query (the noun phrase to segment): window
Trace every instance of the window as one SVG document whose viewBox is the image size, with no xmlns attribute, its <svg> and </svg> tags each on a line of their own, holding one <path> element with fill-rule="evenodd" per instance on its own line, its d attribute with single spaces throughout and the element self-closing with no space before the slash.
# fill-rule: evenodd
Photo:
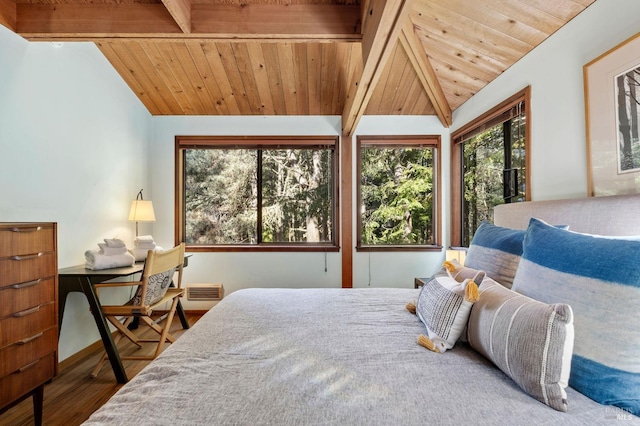
<svg viewBox="0 0 640 426">
<path fill-rule="evenodd" d="M 242 138 L 176 137 L 176 189 L 177 211 L 176 238 L 178 242 L 185 242 L 191 251 L 240 250 L 337 250 L 337 185 L 338 143 L 336 137 L 310 137 L 300 138 L 286 137 Z"/>
<path fill-rule="evenodd" d="M 399 136 L 389 137 L 359 136 L 357 140 L 358 198 L 358 250 L 411 250 L 440 249 L 438 212 L 439 202 L 439 154 L 440 140 L 439 136 Z"/>
<path fill-rule="evenodd" d="M 526 88 L 458 131 L 452 135 L 452 197 L 453 203 L 452 246 L 468 246 L 477 228 L 483 220 L 492 221 L 494 207 L 500 204 L 529 200 L 529 157 L 528 153 L 529 125 L 528 108 L 529 88 Z"/>
</svg>

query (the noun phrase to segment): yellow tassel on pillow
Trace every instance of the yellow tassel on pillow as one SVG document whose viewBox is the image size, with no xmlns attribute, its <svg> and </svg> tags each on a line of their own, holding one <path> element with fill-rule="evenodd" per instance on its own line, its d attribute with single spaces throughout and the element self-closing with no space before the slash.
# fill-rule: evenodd
<svg viewBox="0 0 640 426">
<path fill-rule="evenodd" d="M 416 306 L 414 303 L 410 302 L 405 305 L 407 310 L 411 313 L 415 315 L 416 313 Z"/>
<path fill-rule="evenodd" d="M 479 300 L 479 292 L 477 284 L 473 281 L 469 281 L 465 289 L 465 299 L 467 302 L 474 303 Z"/>
<path fill-rule="evenodd" d="M 433 352 L 440 353 L 440 352 L 435 345 L 433 341 L 426 336 L 422 334 L 418 336 L 417 342 L 418 344 Z"/>
<path fill-rule="evenodd" d="M 448 272 L 453 273 L 455 270 L 455 265 L 450 261 L 444 261 L 443 266 L 445 268 L 446 268 Z"/>
</svg>

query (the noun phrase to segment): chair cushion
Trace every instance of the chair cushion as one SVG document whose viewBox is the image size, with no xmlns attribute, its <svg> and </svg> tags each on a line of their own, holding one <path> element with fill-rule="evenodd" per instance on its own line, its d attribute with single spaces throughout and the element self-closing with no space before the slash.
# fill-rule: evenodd
<svg viewBox="0 0 640 426">
<path fill-rule="evenodd" d="M 152 305 L 162 299 L 166 293 L 172 280 L 175 270 L 174 269 L 152 275 L 148 278 L 147 290 L 144 303 L 141 305 L 147 306 Z M 142 291 L 142 287 L 139 286 L 133 299 L 133 304 L 140 305 Z"/>
<path fill-rule="evenodd" d="M 599 403 L 616 406 L 640 416 L 640 316 L 638 310 L 640 299 L 640 241 L 615 238 L 606 238 L 559 229 L 537 219 L 531 219 L 524 241 L 522 260 L 517 271 L 513 287 L 515 291 L 544 302 L 570 304 L 574 313 L 575 341 L 569 385 Z"/>
<path fill-rule="evenodd" d="M 567 411 L 567 395 L 565 390 L 568 384 L 574 338 L 573 317 L 571 307 L 566 304 L 548 304 L 537 301 L 506 288 L 487 277 L 479 287 L 480 295 L 479 299 L 472 307 L 467 330 L 467 338 L 470 345 L 490 360 L 531 396 L 559 411 Z"/>
</svg>

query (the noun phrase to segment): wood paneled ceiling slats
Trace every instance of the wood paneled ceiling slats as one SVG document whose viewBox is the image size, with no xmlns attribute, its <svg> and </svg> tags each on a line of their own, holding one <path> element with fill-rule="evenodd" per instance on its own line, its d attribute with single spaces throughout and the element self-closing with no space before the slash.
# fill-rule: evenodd
<svg viewBox="0 0 640 426">
<path fill-rule="evenodd" d="M 577 0 L 558 2 L 554 0 L 518 0 L 521 2 L 540 10 L 549 15 L 555 17 L 564 22 L 566 22 L 576 15 L 584 9 L 584 1 Z"/>
<path fill-rule="evenodd" d="M 224 70 L 223 74 L 228 80 L 232 95 L 234 97 L 239 109 L 241 115 L 254 115 L 250 113 L 251 109 L 244 87 L 235 58 L 233 49 L 231 43 L 220 42 L 216 44 Z"/>
<path fill-rule="evenodd" d="M 596 0 L 178 0 L 0 0 L 0 23 L 31 41 L 93 40 L 152 115 L 342 115 L 345 134 L 352 134 L 363 114 L 380 115 L 406 114 L 419 115 L 436 115 L 445 126 L 451 125 L 451 112 Z"/>
<path fill-rule="evenodd" d="M 201 41 L 200 44 L 202 50 L 208 62 L 209 68 L 217 83 L 221 93 L 221 98 L 219 101 L 227 108 L 229 115 L 241 115 L 241 110 L 224 68 L 218 48 L 216 43 L 208 41 Z"/>
<path fill-rule="evenodd" d="M 338 65 L 337 58 L 337 52 L 334 44 L 327 44 L 322 47 L 321 64 L 321 82 L 320 87 L 321 93 L 320 104 L 321 115 L 332 115 L 332 105 L 334 87 L 332 83 L 335 79 L 335 71 Z"/>
<path fill-rule="evenodd" d="M 398 52 L 397 46 L 388 61 L 368 103 L 365 113 L 367 115 L 380 115 L 384 114 L 382 107 L 384 93 L 387 86 L 390 75 L 392 69 L 400 69 L 395 65 L 396 61 L 395 57 Z"/>
<path fill-rule="evenodd" d="M 282 93 L 279 87 L 271 87 L 270 83 L 268 69 L 274 74 L 279 73 L 279 65 L 277 61 L 273 63 L 267 63 L 264 56 L 263 49 L 263 45 L 256 43 L 247 43 L 248 54 L 253 68 L 253 73 L 255 77 L 255 82 L 261 102 L 261 107 L 264 115 L 275 115 L 274 97 L 272 92 L 277 91 Z"/>
<path fill-rule="evenodd" d="M 177 105 L 174 110 L 182 110 L 184 114 L 189 115 L 196 114 L 191 98 L 183 88 L 184 83 L 180 78 L 180 74 L 176 75 L 172 72 L 171 67 L 167 65 L 166 60 L 168 59 L 164 53 L 160 51 L 158 43 L 144 43 L 144 52 L 153 64 L 159 77 L 156 84 L 164 84 L 169 92 L 172 94 Z"/>
<path fill-rule="evenodd" d="M 533 47 L 542 42 L 549 34 L 544 32 L 521 21 L 513 19 L 513 15 L 504 14 L 503 8 L 506 3 L 504 0 L 477 0 L 471 2 L 467 0 L 448 0 L 443 6 L 456 11 L 460 14 L 473 21 L 480 22 L 487 26 L 516 39 L 524 42 Z"/>
<path fill-rule="evenodd" d="M 244 88 L 249 104 L 249 110 L 254 114 L 264 114 L 263 108 L 258 89 L 256 80 L 248 50 L 248 43 L 239 44 L 235 43 L 231 45 L 234 55 L 234 57 L 236 62 L 240 79 Z"/>
<path fill-rule="evenodd" d="M 321 98 L 321 63 L 322 59 L 321 52 L 321 45 L 317 44 L 307 45 L 307 84 L 309 96 L 309 115 L 319 115 L 321 112 L 320 106 Z"/>
<path fill-rule="evenodd" d="M 295 115 L 298 109 L 298 98 L 296 95 L 296 79 L 293 71 L 294 67 L 293 51 L 290 43 L 280 43 L 278 46 L 278 57 L 280 65 L 280 73 L 282 77 L 282 83 L 280 89 L 284 98 L 284 104 L 288 115 Z"/>
<path fill-rule="evenodd" d="M 290 48 L 293 49 L 295 85 L 293 90 L 296 95 L 297 107 L 296 111 L 301 115 L 306 115 L 310 114 L 309 109 L 309 99 L 310 93 L 308 85 L 308 72 L 307 45 L 295 44 Z M 288 105 L 288 112 L 290 109 Z"/>
<path fill-rule="evenodd" d="M 196 73 L 201 76 L 193 79 L 202 81 L 205 92 L 208 99 L 202 100 L 205 107 L 204 114 L 208 111 L 216 110 L 219 115 L 231 115 L 226 102 L 224 102 L 224 97 L 213 72 L 212 71 L 202 43 L 197 41 L 185 41 L 185 47 L 193 61 L 194 69 L 191 71 Z"/>
</svg>

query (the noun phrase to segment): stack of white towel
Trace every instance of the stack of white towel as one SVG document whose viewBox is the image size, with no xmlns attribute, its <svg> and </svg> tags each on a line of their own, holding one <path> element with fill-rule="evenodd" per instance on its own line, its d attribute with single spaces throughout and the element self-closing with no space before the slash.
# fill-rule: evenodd
<svg viewBox="0 0 640 426">
<path fill-rule="evenodd" d="M 135 262 L 134 256 L 128 252 L 125 243 L 119 239 L 104 239 L 104 243 L 98 243 L 99 250 L 87 250 L 85 253 L 86 263 L 85 268 L 95 270 L 119 267 L 130 266 Z"/>
<path fill-rule="evenodd" d="M 134 241 L 134 248 L 129 250 L 129 251 L 134 257 L 136 261 L 142 261 L 146 259 L 149 250 L 158 251 L 164 250 L 161 247 L 156 245 L 152 236 L 148 235 L 146 236 L 137 236 Z"/>
</svg>

